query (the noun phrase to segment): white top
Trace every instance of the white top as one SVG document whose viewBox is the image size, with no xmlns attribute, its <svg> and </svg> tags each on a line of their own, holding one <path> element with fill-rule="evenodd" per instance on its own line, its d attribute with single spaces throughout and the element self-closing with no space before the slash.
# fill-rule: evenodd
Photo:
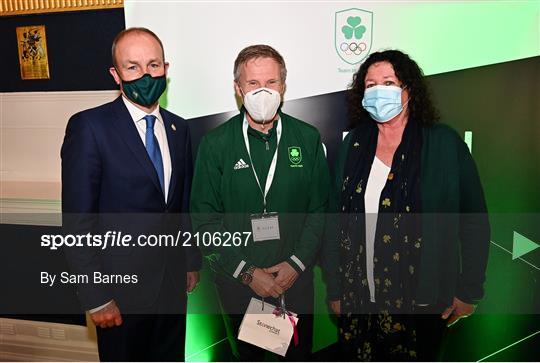
<svg viewBox="0 0 540 363">
<path fill-rule="evenodd" d="M 371 302 L 375 302 L 374 269 L 373 259 L 374 257 L 374 246 L 380 197 L 381 193 L 385 186 L 391 168 L 386 165 L 379 159 L 375 157 L 371 168 L 365 192 L 364 205 L 365 203 L 366 235 L 366 269 L 368 285 L 370 293 L 370 298 Z"/>
<path fill-rule="evenodd" d="M 167 200 L 169 187 L 172 170 L 171 159 L 164 122 L 159 110 L 159 105 L 149 114 L 156 116 L 156 121 L 154 127 L 154 133 L 159 144 L 163 163 L 164 175 L 164 196 L 166 202 Z M 136 126 L 138 132 L 145 147 L 146 122 L 144 117 L 148 114 L 135 106 L 123 96 L 121 96 Z"/>
</svg>

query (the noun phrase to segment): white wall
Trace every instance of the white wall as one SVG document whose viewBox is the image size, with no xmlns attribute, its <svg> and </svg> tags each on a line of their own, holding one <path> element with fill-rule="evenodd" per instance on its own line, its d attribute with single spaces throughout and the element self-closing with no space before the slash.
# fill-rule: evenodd
<svg viewBox="0 0 540 363">
<path fill-rule="evenodd" d="M 540 54 L 540 34 L 537 29 L 540 4 L 537 0 L 521 1 L 404 1 L 211 1 L 125 0 L 126 26 L 143 26 L 154 30 L 164 43 L 166 59 L 170 62 L 169 74 L 170 78 L 168 109 L 186 118 L 198 117 L 236 110 L 233 83 L 233 63 L 239 51 L 248 45 L 264 43 L 275 47 L 284 57 L 288 70 L 286 101 L 340 91 L 346 89 L 359 63 L 352 65 L 341 59 L 336 48 L 344 39 L 341 31 L 344 21 L 340 14 L 352 8 L 362 10 L 361 22 L 367 29 L 361 40 L 373 51 L 390 48 L 398 48 L 410 54 L 428 75 L 536 56 Z M 360 63 L 369 50 L 359 55 Z"/>
<path fill-rule="evenodd" d="M 60 151 L 68 119 L 75 113 L 110 101 L 118 96 L 118 91 L 84 91 L 80 92 L 32 92 L 0 93 L 0 209 L 4 219 L 12 217 L 6 213 L 55 213 L 60 211 L 61 173 Z M 51 224 L 44 221 L 33 221 L 39 224 Z M 2 220 L 3 223 L 14 222 Z M 31 223 L 25 219 L 24 223 Z"/>
</svg>

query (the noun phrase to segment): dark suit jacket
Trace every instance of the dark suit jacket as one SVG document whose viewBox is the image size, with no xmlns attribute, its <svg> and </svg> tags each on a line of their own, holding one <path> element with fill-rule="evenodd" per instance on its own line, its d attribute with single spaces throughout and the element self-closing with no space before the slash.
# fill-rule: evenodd
<svg viewBox="0 0 540 363">
<path fill-rule="evenodd" d="M 189 131 L 186 121 L 162 108 L 160 112 L 163 118 L 171 157 L 172 171 L 167 202 L 165 202 L 156 172 L 129 112 L 120 97 L 114 101 L 73 115 L 69 121 L 61 151 L 62 163 L 62 197 L 63 223 L 71 232 L 84 233 L 103 233 L 122 229 L 124 233 L 131 233 L 134 239 L 141 233 L 165 233 L 189 229 L 188 218 L 181 218 L 180 213 L 188 213 L 192 173 L 192 158 Z M 72 273 L 88 275 L 91 282 L 95 271 L 105 274 L 137 275 L 138 282 L 133 284 L 79 284 L 76 289 L 84 309 L 93 309 L 113 299 L 119 304 L 121 311 L 131 310 L 136 312 L 153 305 L 160 294 L 164 275 L 169 272 L 178 296 L 182 296 L 185 303 L 186 271 L 200 270 L 201 258 L 199 250 L 179 247 L 146 247 L 135 246 L 116 248 L 65 247 L 64 249 Z M 173 223 L 161 223 L 168 216 Z"/>
</svg>

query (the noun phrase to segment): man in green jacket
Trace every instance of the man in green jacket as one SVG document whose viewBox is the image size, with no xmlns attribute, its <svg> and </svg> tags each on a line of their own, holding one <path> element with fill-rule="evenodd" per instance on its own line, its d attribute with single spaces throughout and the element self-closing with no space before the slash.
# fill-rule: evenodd
<svg viewBox="0 0 540 363">
<path fill-rule="evenodd" d="M 279 111 L 285 90 L 286 68 L 282 56 L 272 47 L 265 45 L 255 45 L 242 49 L 234 64 L 234 84 L 236 95 L 244 102 L 240 113 L 207 134 L 201 142 L 195 167 L 191 205 L 194 230 L 200 234 L 207 232 L 222 237 L 220 241 L 213 239 L 205 251 L 216 274 L 216 284 L 230 337 L 233 353 L 241 360 L 257 361 L 264 359 L 264 350 L 236 339 L 241 321 L 252 297 L 266 298 L 269 303 L 279 306 L 277 298 L 284 296 L 288 310 L 300 314 L 297 329 L 299 339 L 298 346 L 291 342 L 286 358 L 306 360 L 311 351 L 313 316 L 313 268 L 324 226 L 324 213 L 327 207 L 329 184 L 329 173 L 319 133 L 314 127 Z M 227 238 L 228 234 L 252 234 L 241 246 L 223 246 L 221 242 Z"/>
</svg>

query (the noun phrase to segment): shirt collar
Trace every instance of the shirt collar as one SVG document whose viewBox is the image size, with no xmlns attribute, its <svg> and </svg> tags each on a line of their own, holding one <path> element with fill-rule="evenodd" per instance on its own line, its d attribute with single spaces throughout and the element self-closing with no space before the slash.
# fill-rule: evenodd
<svg viewBox="0 0 540 363">
<path fill-rule="evenodd" d="M 128 110 L 133 121 L 136 123 L 140 121 L 144 120 L 144 116 L 148 115 L 148 114 L 131 103 L 126 97 L 122 95 L 122 99 Z M 159 105 L 149 114 L 156 116 L 156 117 L 159 122 L 163 123 L 163 121 L 159 111 L 160 108 Z"/>
</svg>

